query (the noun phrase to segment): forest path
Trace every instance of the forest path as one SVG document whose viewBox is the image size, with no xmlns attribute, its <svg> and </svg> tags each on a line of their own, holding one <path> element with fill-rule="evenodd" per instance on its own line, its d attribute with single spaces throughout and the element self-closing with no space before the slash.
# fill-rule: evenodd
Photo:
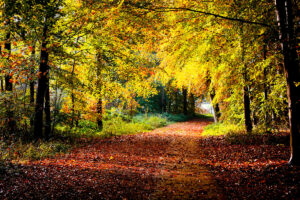
<svg viewBox="0 0 300 200">
<path fill-rule="evenodd" d="M 195 119 L 191 121 L 173 124 L 163 128 L 157 129 L 150 133 L 159 135 L 162 137 L 166 137 L 170 140 L 162 157 L 161 167 L 164 171 L 161 175 L 161 181 L 157 184 L 155 192 L 150 196 L 154 199 L 224 199 L 221 189 L 217 187 L 217 185 L 206 167 L 200 165 L 203 152 L 201 150 L 199 143 L 203 129 L 211 121 L 202 119 Z"/>
<path fill-rule="evenodd" d="M 15 199 L 135 199 L 223 199 L 222 192 L 217 186 L 209 171 L 205 167 L 200 165 L 200 161 L 202 152 L 199 142 L 203 128 L 211 121 L 204 119 L 197 119 L 186 122 L 176 123 L 150 132 L 134 135 L 129 135 L 105 139 L 96 139 L 91 142 L 84 143 L 70 153 L 62 156 L 28 163 L 20 166 L 20 174 L 6 179 L 4 188 L 0 190 L 0 198 Z"/>
</svg>

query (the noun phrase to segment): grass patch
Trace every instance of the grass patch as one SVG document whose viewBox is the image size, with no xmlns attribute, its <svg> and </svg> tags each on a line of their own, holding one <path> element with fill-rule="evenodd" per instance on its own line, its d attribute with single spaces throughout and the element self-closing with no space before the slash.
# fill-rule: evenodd
<svg viewBox="0 0 300 200">
<path fill-rule="evenodd" d="M 155 115 L 155 114 L 148 115 L 150 114 L 140 114 L 138 115 L 137 115 L 132 118 L 132 122 L 135 123 L 142 124 L 146 130 L 152 130 L 156 128 L 162 127 L 167 125 L 168 120 L 167 117 L 164 116 L 159 114 Z"/>
<path fill-rule="evenodd" d="M 139 133 L 148 131 L 165 126 L 169 124 L 177 122 L 186 121 L 192 117 L 181 114 L 176 115 L 167 113 L 159 114 L 139 114 L 131 118 L 123 114 L 119 114 L 116 112 L 111 112 L 110 115 L 106 115 L 103 120 L 103 129 L 99 130 L 96 123 L 86 120 L 80 120 L 78 127 L 71 128 L 67 125 L 60 124 L 56 126 L 56 130 L 55 132 L 57 137 L 61 137 L 65 140 L 67 139 L 71 140 L 75 140 L 82 137 L 89 138 L 98 137 L 103 138 L 122 135 Z"/>
<path fill-rule="evenodd" d="M 99 130 L 96 123 L 88 120 L 80 120 L 77 127 L 72 128 L 65 124 L 58 124 L 55 128 L 54 135 L 52 141 L 48 141 L 28 142 L 26 143 L 21 140 L 15 141 L 0 141 L 0 175 L 3 166 L 7 165 L 13 161 L 37 160 L 49 157 L 53 157 L 59 154 L 64 154 L 75 145 L 76 145 L 80 138 L 85 138 L 92 139 L 96 137 L 101 138 L 130 134 L 134 134 L 142 132 L 146 132 L 157 128 L 165 126 L 171 123 L 188 120 L 189 117 L 182 115 L 174 115 L 165 113 L 163 114 L 140 114 L 130 118 L 124 114 L 120 115 L 113 113 L 113 116 L 105 116 L 103 123 L 103 129 Z"/>
<path fill-rule="evenodd" d="M 80 122 L 78 127 L 74 127 L 72 128 L 69 126 L 65 124 L 57 124 L 55 128 L 55 136 L 53 137 L 59 138 L 65 141 L 68 141 L 72 143 L 78 139 L 83 137 L 87 138 L 91 138 L 96 136 L 100 136 L 101 134 L 101 130 L 98 130 L 97 127 L 96 123 L 86 120 L 85 121 L 87 122 Z"/>
<path fill-rule="evenodd" d="M 244 134 L 244 128 L 241 126 L 232 124 L 218 123 L 212 123 L 214 124 L 207 125 L 204 129 L 203 133 L 201 134 L 204 136 L 224 136 L 232 134 Z"/>
<path fill-rule="evenodd" d="M 170 123 L 181 122 L 186 121 L 192 118 L 192 116 L 188 116 L 183 114 L 176 114 L 164 113 L 163 112 L 162 117 L 165 117 L 167 119 L 168 123 Z"/>
<path fill-rule="evenodd" d="M 225 140 L 229 143 L 235 145 L 233 144 L 240 145 L 274 145 L 285 146 L 289 146 L 289 134 L 287 133 L 272 134 L 268 133 L 261 134 L 263 133 L 243 134 L 237 133 L 233 133 L 225 136 Z"/>
<path fill-rule="evenodd" d="M 125 121 L 121 118 L 120 117 L 116 117 L 106 121 L 104 121 L 103 129 L 100 133 L 99 131 L 99 136 L 105 137 L 118 136 L 126 134 L 132 134 L 142 132 L 147 130 L 143 124 L 141 123 L 129 122 Z"/>
<path fill-rule="evenodd" d="M 71 145 L 56 141 L 44 142 L 46 141 L 41 141 L 33 143 L 22 143 L 22 141 L 12 142 L 14 143 L 9 143 L 2 141 L 1 140 L 0 147 L 0 159 L 3 163 L 4 162 L 15 160 L 36 160 L 48 157 L 52 157 L 58 154 L 66 153 L 71 147 Z"/>
<path fill-rule="evenodd" d="M 287 132 L 275 133 L 277 134 L 273 133 L 266 132 L 262 129 L 258 128 L 254 129 L 252 133 L 251 134 L 247 134 L 244 127 L 240 125 L 229 124 L 223 123 L 215 123 L 209 125 L 205 127 L 203 132 L 202 135 L 207 137 L 212 136 L 224 136 L 226 141 L 231 144 L 235 145 L 261 145 L 265 144 L 272 145 L 283 145 L 288 146 L 289 144 L 289 136 Z"/>
<path fill-rule="evenodd" d="M 206 119 L 213 119 L 213 114 L 200 114 L 196 113 L 195 115 L 197 118 Z"/>
</svg>

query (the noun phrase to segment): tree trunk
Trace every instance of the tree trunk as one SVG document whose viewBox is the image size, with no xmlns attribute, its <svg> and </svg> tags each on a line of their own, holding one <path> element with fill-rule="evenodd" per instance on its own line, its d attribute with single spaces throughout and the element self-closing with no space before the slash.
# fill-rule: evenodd
<svg viewBox="0 0 300 200">
<path fill-rule="evenodd" d="M 161 111 L 162 113 L 166 112 L 167 108 L 167 104 L 165 90 L 163 86 L 160 87 L 162 87 L 161 90 Z"/>
<path fill-rule="evenodd" d="M 176 87 L 175 92 L 175 98 L 174 111 L 175 114 L 178 114 L 178 109 L 179 105 L 178 98 L 178 90 Z"/>
<path fill-rule="evenodd" d="M 75 70 L 76 62 L 76 58 L 74 57 L 72 68 L 71 77 L 71 93 L 72 109 L 72 116 L 71 127 L 73 127 L 75 122 L 76 121 L 76 124 L 75 125 L 79 123 L 77 121 L 79 120 L 75 120 L 75 100 L 74 89 L 75 91 L 74 80 Z M 77 44 L 79 39 L 79 38 L 78 36 L 75 43 Z M 75 54 L 79 52 L 75 51 Z"/>
<path fill-rule="evenodd" d="M 263 71 L 264 75 L 264 98 L 265 104 L 268 100 L 268 96 L 269 90 L 270 89 L 267 83 L 266 84 L 268 71 L 266 66 Z M 264 118 L 265 123 L 266 131 L 268 131 L 268 129 L 270 126 L 270 121 L 271 123 L 269 110 L 266 110 L 265 108 L 265 120 Z M 266 60 L 267 58 L 267 45 L 265 40 L 265 44 L 263 46 L 263 59 Z"/>
<path fill-rule="evenodd" d="M 212 104 L 214 103 L 212 103 L 215 96 L 215 93 L 214 88 L 212 92 L 210 92 L 210 100 L 212 105 L 213 111 L 214 121 L 216 124 L 219 120 L 221 116 L 219 105 L 218 103 Z"/>
<path fill-rule="evenodd" d="M 47 45 L 47 35 L 48 29 L 47 24 L 45 24 L 43 30 L 43 36 L 41 52 L 40 60 L 40 64 L 38 81 L 38 85 L 36 99 L 35 115 L 34 130 L 34 135 L 35 139 L 42 138 L 43 134 L 43 121 L 44 101 L 49 81 L 49 68 L 48 63 L 49 55 L 46 47 Z"/>
<path fill-rule="evenodd" d="M 247 69 L 245 63 L 245 52 L 244 41 L 243 24 L 241 24 L 240 27 L 240 31 L 241 43 L 240 41 L 241 49 L 241 62 L 243 66 L 243 71 L 242 73 L 244 81 L 243 94 L 244 112 L 245 127 L 248 134 L 252 132 L 252 125 L 251 114 L 250 103 L 249 90 L 249 86 L 248 82 L 249 82 L 248 78 Z"/>
<path fill-rule="evenodd" d="M 192 115 L 193 116 L 195 116 L 195 99 L 193 94 L 190 94 L 189 98 L 190 112 Z"/>
<path fill-rule="evenodd" d="M 299 86 L 300 78 L 300 72 L 299 59 L 297 54 L 296 45 L 297 47 L 295 29 L 293 9 L 292 0 L 275 0 L 277 10 L 277 14 L 278 24 L 280 32 L 280 38 L 283 56 L 284 56 L 284 66 L 287 83 L 288 108 L 289 112 L 290 138 L 291 155 L 290 157 L 289 164 L 300 165 L 300 84 Z"/>
<path fill-rule="evenodd" d="M 4 90 L 3 77 L 1 77 L 1 90 L 3 93 Z"/>
<path fill-rule="evenodd" d="M 101 94 L 102 80 L 102 65 L 103 63 L 101 62 L 102 60 L 100 53 L 99 52 L 96 56 L 97 62 L 96 82 L 98 91 L 98 95 L 97 109 L 96 107 L 97 113 L 97 121 L 98 129 L 102 130 L 103 128 L 102 109 L 102 98 Z"/>
<path fill-rule="evenodd" d="M 46 119 L 45 128 L 45 138 L 48 140 L 50 138 L 51 128 L 51 120 L 50 103 L 50 94 L 49 83 L 49 79 L 48 79 L 46 88 L 45 101 L 45 121 Z"/>
<path fill-rule="evenodd" d="M 5 51 L 6 49 L 8 56 L 7 54 L 7 59 L 10 60 L 11 48 L 10 35 L 12 34 L 8 33 L 6 34 L 5 47 Z M 5 77 L 5 90 L 8 91 L 12 91 L 13 87 L 11 80 L 13 78 L 9 75 L 11 74 L 6 74 Z"/>
<path fill-rule="evenodd" d="M 169 113 L 173 112 L 171 110 L 172 100 L 170 96 L 168 99 L 168 103 L 166 104 L 168 105 L 167 108 L 168 106 L 167 111 Z"/>
<path fill-rule="evenodd" d="M 6 113 L 7 123 L 8 129 L 10 134 L 13 134 L 15 130 L 16 126 L 16 122 L 14 118 L 13 103 L 12 96 L 10 96 L 8 101 L 7 102 L 7 106 Z M 11 44 L 10 39 L 11 35 L 10 32 L 6 34 L 5 47 L 6 52 L 7 50 L 7 55 L 8 65 L 10 62 L 11 48 Z M 9 73 L 5 75 L 5 89 L 6 91 L 11 92 L 13 91 L 12 77 Z"/>
<path fill-rule="evenodd" d="M 74 88 L 74 79 L 73 81 L 74 77 L 75 66 L 76 62 L 74 57 L 74 59 L 72 68 L 71 77 L 71 95 L 72 109 L 71 107 L 72 111 L 71 109 L 72 113 L 71 124 L 71 129 L 74 125 L 75 111 L 75 103 Z"/>
<path fill-rule="evenodd" d="M 98 129 L 102 130 L 103 128 L 102 113 L 102 101 L 101 96 L 98 100 L 97 105 L 97 114 L 98 118 L 97 116 L 97 121 Z"/>
<path fill-rule="evenodd" d="M 244 112 L 245 124 L 246 130 L 248 134 L 252 132 L 252 127 L 253 129 L 252 124 L 251 115 L 250 104 L 249 91 L 248 86 L 244 86 L 243 93 L 244 108 Z"/>
<path fill-rule="evenodd" d="M 30 74 L 30 103 L 33 104 L 34 104 L 34 87 L 35 83 L 34 79 L 35 73 L 35 60 L 34 62 L 35 58 L 35 44 L 32 49 L 31 55 L 31 59 Z"/>
<path fill-rule="evenodd" d="M 182 91 L 183 95 L 183 111 L 184 115 L 187 115 L 188 114 L 187 107 L 187 89 L 185 88 L 184 87 Z"/>
<path fill-rule="evenodd" d="M 35 73 L 35 45 L 34 43 L 31 54 L 31 58 L 30 75 L 30 81 L 29 85 L 30 89 L 30 103 L 33 108 L 34 105 L 34 91 L 35 93 L 34 89 L 35 83 L 34 79 Z M 30 126 L 33 127 L 34 125 L 34 118 L 35 117 L 31 116 L 30 121 Z"/>
</svg>

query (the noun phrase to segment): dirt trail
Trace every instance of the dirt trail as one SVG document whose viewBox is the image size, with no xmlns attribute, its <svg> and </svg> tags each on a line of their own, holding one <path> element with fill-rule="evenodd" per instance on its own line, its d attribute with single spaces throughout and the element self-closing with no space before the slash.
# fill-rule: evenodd
<svg viewBox="0 0 300 200">
<path fill-rule="evenodd" d="M 168 173 L 163 173 L 160 181 L 157 185 L 155 192 L 152 195 L 153 199 L 224 199 L 221 188 L 220 190 L 209 172 L 205 167 L 200 165 L 201 151 L 198 141 L 204 126 L 207 126 L 208 121 L 200 120 L 196 120 L 187 122 L 174 124 L 167 127 L 155 130 L 150 134 L 157 134 L 166 137 L 171 138 L 171 142 L 169 143 L 164 155 L 166 159 L 162 159 L 163 167 Z"/>
<path fill-rule="evenodd" d="M 222 192 L 217 186 L 212 176 L 206 168 L 200 165 L 201 149 L 198 143 L 204 126 L 211 122 L 207 120 L 193 120 L 188 122 L 178 123 L 146 133 L 141 134 L 124 136 L 107 139 L 96 140 L 72 151 L 71 153 L 63 156 L 29 163 L 20 166 L 20 173 L 16 175 L 5 178 L 0 184 L 0 199 L 125 199 L 223 199 Z"/>
</svg>

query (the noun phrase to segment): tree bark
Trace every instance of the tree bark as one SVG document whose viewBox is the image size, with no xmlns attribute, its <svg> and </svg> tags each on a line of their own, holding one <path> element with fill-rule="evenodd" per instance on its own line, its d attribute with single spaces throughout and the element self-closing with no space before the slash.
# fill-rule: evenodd
<svg viewBox="0 0 300 200">
<path fill-rule="evenodd" d="M 218 103 L 212 104 L 214 103 L 212 103 L 215 96 L 215 93 L 214 88 L 212 92 L 210 92 L 210 100 L 212 105 L 213 111 L 214 121 L 216 124 L 219 120 L 221 116 L 219 105 Z"/>
<path fill-rule="evenodd" d="M 195 116 L 195 99 L 193 94 L 191 93 L 189 97 L 190 112 L 192 115 L 193 116 Z"/>
<path fill-rule="evenodd" d="M 175 114 L 178 114 L 178 109 L 179 105 L 178 98 L 178 89 L 175 89 L 175 98 L 174 111 Z"/>
<path fill-rule="evenodd" d="M 240 26 L 240 31 L 241 43 L 240 41 L 241 49 L 241 61 L 243 68 L 243 72 L 242 73 L 244 81 L 243 94 L 244 112 L 245 127 L 248 134 L 250 134 L 251 133 L 253 128 L 252 125 L 251 114 L 250 103 L 249 90 L 249 86 L 248 82 L 249 82 L 248 78 L 247 69 L 245 63 L 245 54 L 244 39 L 243 26 L 243 22 Z"/>
<path fill-rule="evenodd" d="M 102 109 L 102 98 L 101 94 L 102 80 L 102 65 L 103 63 L 101 62 L 102 60 L 100 53 L 99 52 L 96 56 L 97 60 L 97 69 L 96 79 L 97 89 L 99 90 L 98 93 L 99 97 L 98 95 L 97 109 L 96 107 L 97 113 L 97 121 L 98 129 L 102 130 L 103 128 Z"/>
<path fill-rule="evenodd" d="M 29 85 L 30 91 L 30 103 L 33 108 L 34 105 L 34 92 L 35 92 L 34 90 L 35 82 L 34 78 L 35 74 L 35 45 L 34 43 L 31 54 L 31 58 L 30 75 L 30 81 Z M 30 119 L 30 126 L 33 127 L 34 125 L 34 119 L 33 115 Z"/>
<path fill-rule="evenodd" d="M 268 100 L 268 96 L 270 88 L 269 87 L 267 83 L 266 84 L 268 71 L 267 67 L 265 67 L 263 72 L 264 74 L 264 98 L 265 104 Z M 264 118 L 265 123 L 266 131 L 268 131 L 268 129 L 270 126 L 271 120 L 269 111 L 265 109 L 265 120 Z M 263 59 L 266 60 L 267 58 L 267 43 L 268 42 L 264 41 L 265 44 L 263 46 Z"/>
<path fill-rule="evenodd" d="M 183 97 L 183 111 L 184 115 L 187 115 L 188 114 L 187 105 L 187 89 L 185 88 L 182 89 Z"/>
<path fill-rule="evenodd" d="M 289 164 L 296 165 L 300 165 L 300 83 L 300 72 L 299 59 L 296 48 L 297 44 L 296 41 L 295 26 L 292 1 L 290 0 L 275 0 L 276 7 L 277 11 L 278 26 L 280 31 L 280 39 L 282 51 L 284 59 L 284 68 L 287 84 L 288 107 L 289 113 L 290 137 L 290 143 L 291 153 L 290 157 Z"/>
<path fill-rule="evenodd" d="M 74 91 L 75 90 L 74 81 L 75 70 L 76 62 L 76 58 L 74 57 L 72 68 L 71 75 L 71 93 L 72 109 L 71 129 L 74 125 L 74 122 L 76 121 L 76 123 L 75 125 L 79 123 L 77 121 L 79 120 L 75 120 L 75 96 Z M 77 44 L 79 40 L 79 38 L 78 36 L 75 43 Z M 75 54 L 79 52 L 75 51 Z"/>
<path fill-rule="evenodd" d="M 71 129 L 74 125 L 75 111 L 75 103 L 74 88 L 74 79 L 73 81 L 74 77 L 75 66 L 76 62 L 74 57 L 74 59 L 72 68 L 71 77 L 71 95 L 72 109 L 71 107 L 72 111 L 71 125 Z"/>
<path fill-rule="evenodd" d="M 4 90 L 3 77 L 1 77 L 1 90 L 3 93 Z"/>
<path fill-rule="evenodd" d="M 39 74 L 38 81 L 38 85 L 36 99 L 35 115 L 34 130 L 34 136 L 36 139 L 44 137 L 43 136 L 43 121 L 44 101 L 49 81 L 49 65 L 48 67 L 49 54 L 47 50 L 47 36 L 48 28 L 46 22 L 43 29 L 43 36 L 41 52 L 40 61 Z"/>
<path fill-rule="evenodd" d="M 172 101 L 171 97 L 169 97 L 168 100 L 167 106 L 168 104 L 167 108 L 167 112 L 170 113 L 173 111 L 171 109 Z"/>
<path fill-rule="evenodd" d="M 48 140 L 50 138 L 51 128 L 51 120 L 50 103 L 50 92 L 49 83 L 49 79 L 48 79 L 46 88 L 45 99 L 45 121 L 46 119 L 45 128 L 45 138 Z"/>
<path fill-rule="evenodd" d="M 163 86 L 160 87 L 162 87 L 161 90 L 161 112 L 163 113 L 167 111 L 167 106 L 166 95 L 165 90 Z"/>
<path fill-rule="evenodd" d="M 6 34 L 5 47 L 5 51 L 6 49 L 8 56 L 7 54 L 7 59 L 10 60 L 11 48 L 10 35 L 12 34 L 8 33 Z M 12 91 L 13 87 L 11 80 L 13 78 L 9 75 L 11 74 L 6 74 L 5 77 L 5 90 L 8 91 Z"/>
<path fill-rule="evenodd" d="M 249 91 L 248 86 L 244 86 L 243 93 L 244 108 L 244 112 L 245 124 L 246 130 L 248 134 L 252 132 L 252 127 L 253 129 L 252 124 L 251 115 L 250 104 Z"/>
<path fill-rule="evenodd" d="M 33 104 L 34 104 L 34 86 L 35 84 L 34 77 L 35 73 L 34 75 L 35 69 L 34 70 L 35 66 L 35 45 L 33 45 L 31 55 L 31 59 L 30 74 L 30 103 Z"/>
<path fill-rule="evenodd" d="M 12 96 L 10 96 L 8 101 L 7 102 L 7 106 L 6 113 L 7 123 L 8 129 L 10 134 L 13 134 L 15 131 L 16 126 L 16 122 L 14 118 L 14 116 Z M 8 65 L 10 61 L 11 49 L 11 44 L 10 39 L 11 35 L 10 32 L 6 34 L 5 47 L 6 52 L 7 50 L 7 55 Z M 13 90 L 12 77 L 9 73 L 5 75 L 5 90 L 9 92 L 12 92 Z M 9 22 L 8 23 L 9 25 Z"/>
<path fill-rule="evenodd" d="M 97 105 L 97 114 L 98 118 L 97 116 L 97 121 L 98 129 L 102 130 L 103 128 L 102 113 L 102 100 L 101 96 L 98 100 Z"/>
</svg>

